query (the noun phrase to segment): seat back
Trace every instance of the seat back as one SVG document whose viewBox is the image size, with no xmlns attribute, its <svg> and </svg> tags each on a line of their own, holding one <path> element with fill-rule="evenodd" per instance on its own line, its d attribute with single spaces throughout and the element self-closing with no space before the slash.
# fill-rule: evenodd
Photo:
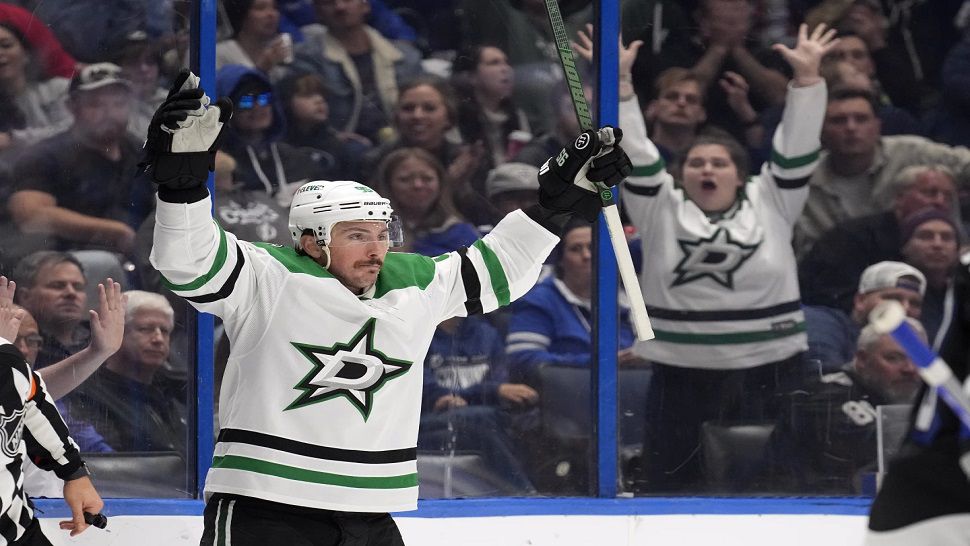
<svg viewBox="0 0 970 546">
<path fill-rule="evenodd" d="M 544 429 L 556 436 L 566 438 L 588 437 L 591 430 L 591 371 L 587 368 L 548 365 L 541 368 L 540 373 L 541 390 L 540 399 L 542 418 Z M 652 368 L 622 369 L 618 372 L 619 446 L 642 444 L 645 428 L 645 415 L 647 391 L 652 375 Z"/>
<path fill-rule="evenodd" d="M 520 496 L 526 493 L 491 470 L 478 452 L 458 452 L 451 454 L 434 451 L 419 451 L 417 455 L 417 464 L 419 476 L 419 498 L 493 497 L 508 496 Z"/>
<path fill-rule="evenodd" d="M 129 289 L 127 277 L 122 263 L 118 256 L 111 252 L 99 250 L 75 250 L 70 253 L 81 262 L 87 282 L 86 292 L 87 296 L 87 310 L 97 309 L 99 302 L 99 295 L 98 284 L 103 282 L 109 277 L 121 284 L 123 290 Z"/>
<path fill-rule="evenodd" d="M 590 391 L 591 370 L 589 368 L 565 366 L 545 365 L 540 370 L 540 412 L 543 429 L 547 435 L 562 439 L 575 439 L 588 438 L 591 430 L 591 414 Z"/>
<path fill-rule="evenodd" d="M 712 489 L 717 491 L 736 492 L 757 489 L 759 485 L 757 481 L 766 469 L 768 444 L 775 427 L 775 422 L 751 422 L 719 423 L 708 421 L 701 425 L 701 442 L 704 472 Z"/>
<path fill-rule="evenodd" d="M 178 452 L 115 452 L 113 453 L 84 453 L 83 457 L 90 471 L 99 493 L 103 498 L 188 498 L 194 488 L 189 486 L 185 462 Z"/>
</svg>

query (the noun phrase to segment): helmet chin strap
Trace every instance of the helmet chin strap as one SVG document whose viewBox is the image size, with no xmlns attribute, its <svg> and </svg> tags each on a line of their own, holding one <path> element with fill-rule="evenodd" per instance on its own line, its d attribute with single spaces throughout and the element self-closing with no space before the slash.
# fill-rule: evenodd
<svg viewBox="0 0 970 546">
<path fill-rule="evenodd" d="M 323 244 L 319 244 L 325 258 L 325 263 L 321 265 L 323 265 L 324 269 L 329 269 L 329 265 L 331 264 L 331 257 L 328 245 Z"/>
</svg>

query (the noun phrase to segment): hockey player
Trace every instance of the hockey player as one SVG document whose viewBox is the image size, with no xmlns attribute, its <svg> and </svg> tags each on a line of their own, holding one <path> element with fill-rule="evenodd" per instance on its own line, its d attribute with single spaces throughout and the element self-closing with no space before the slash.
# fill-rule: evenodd
<svg viewBox="0 0 970 546">
<path fill-rule="evenodd" d="M 803 315 L 800 309 L 795 259 L 790 244 L 793 223 L 798 219 L 808 194 L 807 180 L 818 161 L 827 87 L 818 72 L 820 61 L 836 42 L 833 31 L 820 26 L 810 33 L 803 24 L 794 50 L 778 44 L 775 48 L 793 68 L 782 123 L 774 135 L 772 159 L 748 182 L 747 153 L 731 137 L 701 136 L 686 152 L 677 182 L 668 171 L 654 144 L 647 138 L 643 117 L 628 81 L 621 77 L 620 117 L 636 172 L 624 186 L 623 204 L 643 240 L 644 262 L 641 284 L 657 338 L 635 346 L 635 352 L 655 364 L 648 400 L 642 489 L 652 493 L 688 489 L 700 485 L 699 431 L 704 420 L 773 420 L 779 381 L 796 373 L 806 344 Z M 621 71 L 632 64 L 630 47 L 620 53 Z"/>
<path fill-rule="evenodd" d="M 157 110 L 146 144 L 148 171 L 159 187 L 151 263 L 160 271 L 167 286 L 200 310 L 222 317 L 231 345 L 220 400 L 220 431 L 206 485 L 203 545 L 219 544 L 230 536 L 233 545 L 295 544 L 320 545 L 404 544 L 389 512 L 415 509 L 417 500 L 416 445 L 423 379 L 421 367 L 437 323 L 450 317 L 489 312 L 522 295 L 532 286 L 564 223 L 575 214 L 592 222 L 602 206 L 589 181 L 614 185 L 630 172 L 629 160 L 619 146 L 620 132 L 611 128 L 584 132 L 539 172 L 539 206 L 508 214 L 489 235 L 469 246 L 434 258 L 387 251 L 400 240 L 389 202 L 369 188 L 353 181 L 321 181 L 304 184 L 293 197 L 288 221 L 295 248 L 240 241 L 213 222 L 205 182 L 219 134 L 232 109 L 228 100 L 210 107 L 194 76 L 186 72 L 179 77 L 167 101 Z"/>
<path fill-rule="evenodd" d="M 907 546 L 921 544 L 937 546 L 970 546 L 970 429 L 961 423 L 949 407 L 937 397 L 936 391 L 924 385 L 917 398 L 919 402 L 913 411 L 910 430 L 901 448 L 891 463 L 871 508 L 865 546 Z M 939 355 L 948 363 L 956 377 L 966 385 L 970 363 L 970 271 L 964 262 L 958 270 L 954 283 L 954 301 L 958 302 L 949 331 Z"/>
<path fill-rule="evenodd" d="M 44 536 L 31 504 L 24 491 L 22 469 L 24 458 L 29 455 L 35 464 L 65 480 L 63 490 L 64 497 L 72 513 L 72 520 L 60 522 L 60 529 L 71 530 L 71 537 L 81 533 L 89 526 L 85 521 L 84 513 L 98 514 L 103 506 L 103 502 L 93 486 L 76 444 L 69 436 L 67 428 L 48 394 L 41 378 L 32 370 L 22 354 L 14 345 L 24 312 L 15 308 L 12 303 L 15 284 L 0 276 L 0 367 L 2 371 L 0 382 L 0 465 L 3 469 L 0 490 L 0 546 L 50 546 L 48 539 Z"/>
</svg>

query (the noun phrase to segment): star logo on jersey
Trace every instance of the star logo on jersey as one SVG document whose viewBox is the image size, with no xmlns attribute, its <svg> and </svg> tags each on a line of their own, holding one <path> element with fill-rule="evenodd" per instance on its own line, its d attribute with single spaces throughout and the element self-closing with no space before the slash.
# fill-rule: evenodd
<svg viewBox="0 0 970 546">
<path fill-rule="evenodd" d="M 290 342 L 313 366 L 312 370 L 293 387 L 303 392 L 285 410 L 294 409 L 337 398 L 345 398 L 356 407 L 366 422 L 373 407 L 374 393 L 389 381 L 407 372 L 413 362 L 388 357 L 374 347 L 375 318 L 371 318 L 348 342 L 326 347 Z"/>
<path fill-rule="evenodd" d="M 25 414 L 25 409 L 21 408 L 11 414 L 7 414 L 1 406 L 0 409 L 0 451 L 6 456 L 12 458 L 19 453 L 23 429 L 23 418 Z"/>
<path fill-rule="evenodd" d="M 733 289 L 733 275 L 746 260 L 751 257 L 760 245 L 760 242 L 752 245 L 746 245 L 733 240 L 726 229 L 721 228 L 708 238 L 702 238 L 694 241 L 679 239 L 679 244 L 684 256 L 674 269 L 677 276 L 672 283 L 672 287 L 690 283 L 708 277 L 728 289 Z"/>
</svg>

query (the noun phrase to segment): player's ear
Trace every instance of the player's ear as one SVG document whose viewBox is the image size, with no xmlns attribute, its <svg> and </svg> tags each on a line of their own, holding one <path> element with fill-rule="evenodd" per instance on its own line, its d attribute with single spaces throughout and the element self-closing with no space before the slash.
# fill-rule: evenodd
<svg viewBox="0 0 970 546">
<path fill-rule="evenodd" d="M 315 259 L 321 258 L 323 251 L 320 245 L 318 245 L 314 236 L 310 234 L 303 234 L 300 240 L 300 247 L 306 254 Z"/>
</svg>

